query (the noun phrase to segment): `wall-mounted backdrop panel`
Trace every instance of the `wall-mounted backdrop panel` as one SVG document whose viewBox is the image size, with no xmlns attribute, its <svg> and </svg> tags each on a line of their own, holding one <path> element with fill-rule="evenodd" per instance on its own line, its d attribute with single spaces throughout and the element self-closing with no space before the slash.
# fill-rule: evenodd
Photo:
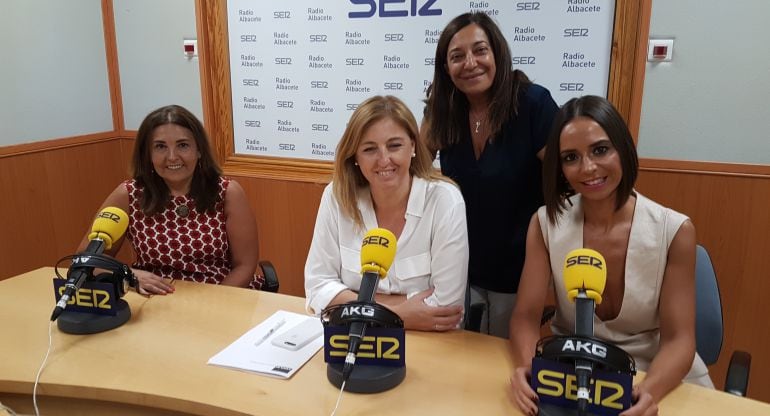
<svg viewBox="0 0 770 416">
<path fill-rule="evenodd" d="M 443 29 L 453 17 L 472 11 L 486 13 L 497 22 L 511 49 L 513 66 L 550 90 L 556 101 L 562 103 L 573 97 L 586 94 L 607 95 L 613 34 L 615 0 L 574 0 L 542 2 L 513 2 L 502 0 L 467 2 L 451 0 L 396 2 L 336 1 L 295 0 L 290 2 L 259 2 L 251 0 L 229 0 L 227 4 L 235 154 L 323 160 L 333 160 L 336 146 L 350 116 L 360 102 L 376 94 L 394 95 L 405 101 L 420 122 L 426 90 L 433 80 L 437 44 Z"/>
<path fill-rule="evenodd" d="M 198 58 L 189 58 L 184 55 L 183 40 L 196 38 L 195 0 L 114 0 L 114 9 L 125 126 L 127 130 L 136 130 L 146 115 L 155 108 L 170 104 L 183 105 L 203 121 L 200 85 L 200 75 Z"/>
<path fill-rule="evenodd" d="M 100 0 L 59 1 L 54 0 L 3 1 L 0 13 L 0 41 L 2 56 L 0 73 L 0 146 L 108 131 L 113 128 L 101 8 Z"/>
</svg>

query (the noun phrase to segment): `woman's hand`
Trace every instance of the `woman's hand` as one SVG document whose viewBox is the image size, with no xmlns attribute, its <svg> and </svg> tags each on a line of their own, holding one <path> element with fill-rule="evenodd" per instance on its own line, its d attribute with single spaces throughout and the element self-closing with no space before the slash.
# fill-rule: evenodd
<svg viewBox="0 0 770 416">
<path fill-rule="evenodd" d="M 150 272 L 138 269 L 132 269 L 132 270 L 137 280 L 136 292 L 143 296 L 154 295 L 166 295 L 174 292 L 175 287 L 167 283 L 160 277 Z"/>
<path fill-rule="evenodd" d="M 531 375 L 531 365 L 516 367 L 510 380 L 513 399 L 516 405 L 523 414 L 533 416 L 538 414 L 538 396 L 529 384 L 529 378 Z"/>
<path fill-rule="evenodd" d="M 415 295 L 392 308 L 402 319 L 407 329 L 415 329 L 425 331 L 446 331 L 456 329 L 461 321 L 463 308 L 460 306 L 430 306 L 423 301 L 432 294 L 434 289 L 430 288 Z"/>
<path fill-rule="evenodd" d="M 658 407 L 652 395 L 638 386 L 634 386 L 632 393 L 632 396 L 634 404 L 627 410 L 621 413 L 620 416 L 654 416 L 658 415 Z"/>
</svg>

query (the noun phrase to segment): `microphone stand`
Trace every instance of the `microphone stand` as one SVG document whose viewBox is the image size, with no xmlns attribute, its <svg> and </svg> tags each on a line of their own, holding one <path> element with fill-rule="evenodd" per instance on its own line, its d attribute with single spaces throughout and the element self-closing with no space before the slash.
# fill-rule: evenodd
<svg viewBox="0 0 770 416">
<path fill-rule="evenodd" d="M 581 289 L 575 299 L 576 307 L 575 334 L 579 336 L 593 337 L 594 333 L 593 321 L 594 309 L 595 308 L 594 301 L 587 296 L 585 290 Z M 582 360 L 576 360 L 575 364 L 577 391 L 578 416 L 585 416 L 587 413 L 587 406 L 590 395 L 590 379 L 594 365 L 590 361 Z"/>
</svg>

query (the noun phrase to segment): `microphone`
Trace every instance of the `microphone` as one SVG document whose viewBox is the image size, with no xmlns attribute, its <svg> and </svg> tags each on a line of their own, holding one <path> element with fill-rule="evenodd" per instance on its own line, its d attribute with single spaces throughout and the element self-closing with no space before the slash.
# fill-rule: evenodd
<svg viewBox="0 0 770 416">
<path fill-rule="evenodd" d="M 80 263 L 80 257 L 86 257 L 92 254 L 100 254 L 112 247 L 112 244 L 121 238 L 125 232 L 128 226 L 128 216 L 122 209 L 114 207 L 105 207 L 98 214 L 92 225 L 92 230 L 88 237 L 90 241 L 85 251 L 75 256 L 73 263 Z M 67 303 L 72 296 L 74 296 L 92 272 L 94 268 L 85 268 L 71 267 L 69 271 L 64 291 L 53 311 L 50 320 L 55 321 L 66 307 Z"/>
<path fill-rule="evenodd" d="M 375 303 L 375 296 L 379 280 L 387 275 L 388 270 L 392 263 L 396 253 L 397 239 L 393 233 L 383 228 L 375 228 L 368 231 L 363 239 L 361 248 L 362 280 L 358 294 L 357 302 Z M 348 379 L 355 363 L 357 352 L 366 330 L 367 324 L 363 322 L 353 322 L 350 327 L 348 352 L 345 359 L 343 370 L 343 382 Z"/>
<path fill-rule="evenodd" d="M 569 299 L 576 303 L 575 336 L 594 337 L 593 319 L 596 304 L 600 304 L 602 300 L 602 294 L 606 284 L 607 273 L 605 260 L 601 254 L 594 250 L 582 248 L 569 252 L 566 257 L 563 272 L 564 285 Z M 578 406 L 578 414 L 585 415 L 589 397 L 589 381 L 594 367 L 590 361 L 582 360 L 575 360 Z"/>
</svg>

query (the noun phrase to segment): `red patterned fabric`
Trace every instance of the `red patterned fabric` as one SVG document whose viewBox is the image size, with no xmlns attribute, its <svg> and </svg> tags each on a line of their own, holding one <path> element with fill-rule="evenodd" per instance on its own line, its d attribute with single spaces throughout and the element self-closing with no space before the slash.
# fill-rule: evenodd
<svg viewBox="0 0 770 416">
<path fill-rule="evenodd" d="M 143 190 L 137 187 L 134 179 L 123 182 L 129 194 L 129 224 L 127 236 L 132 245 L 137 257 L 133 267 L 151 272 L 164 278 L 171 278 L 205 283 L 218 284 L 228 275 L 232 267 L 230 249 L 227 237 L 224 207 L 225 192 L 229 184 L 229 179 L 221 177 L 219 184 L 219 201 L 214 210 L 201 213 L 196 210 L 194 199 L 188 196 L 173 197 L 164 211 L 149 217 L 142 212 L 140 203 Z M 263 281 L 262 277 L 256 275 L 248 287 L 259 290 Z M 187 206 L 187 216 L 178 214 L 178 206 Z"/>
</svg>

